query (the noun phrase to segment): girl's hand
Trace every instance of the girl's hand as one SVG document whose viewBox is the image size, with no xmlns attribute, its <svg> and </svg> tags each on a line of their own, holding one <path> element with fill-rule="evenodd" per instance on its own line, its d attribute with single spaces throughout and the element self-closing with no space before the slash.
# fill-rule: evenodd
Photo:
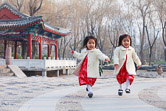
<svg viewBox="0 0 166 111">
<path fill-rule="evenodd" d="M 119 65 L 118 64 L 114 64 L 114 69 L 120 68 L 119 67 Z"/>
<path fill-rule="evenodd" d="M 140 65 L 138 65 L 137 67 L 139 70 L 140 66 Z"/>
<path fill-rule="evenodd" d="M 74 50 L 72 50 L 71 53 L 74 54 Z"/>
<path fill-rule="evenodd" d="M 104 60 L 109 62 L 110 60 L 111 59 L 107 58 Z"/>
</svg>

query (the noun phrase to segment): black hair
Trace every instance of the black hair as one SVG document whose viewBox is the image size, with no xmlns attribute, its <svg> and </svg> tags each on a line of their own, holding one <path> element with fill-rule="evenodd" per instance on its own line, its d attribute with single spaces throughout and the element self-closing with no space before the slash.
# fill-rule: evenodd
<svg viewBox="0 0 166 111">
<path fill-rule="evenodd" d="M 86 47 L 87 49 L 87 44 L 90 39 L 93 39 L 95 42 L 95 49 L 97 45 L 97 38 L 96 38 L 93 36 L 86 36 L 83 42 L 83 47 L 81 48 L 85 48 Z"/>
<path fill-rule="evenodd" d="M 120 35 L 119 39 L 119 43 L 118 46 L 122 45 L 122 40 L 125 38 L 129 37 L 130 39 L 130 45 L 131 47 L 132 43 L 130 35 L 126 34 L 122 34 L 124 35 Z"/>
</svg>

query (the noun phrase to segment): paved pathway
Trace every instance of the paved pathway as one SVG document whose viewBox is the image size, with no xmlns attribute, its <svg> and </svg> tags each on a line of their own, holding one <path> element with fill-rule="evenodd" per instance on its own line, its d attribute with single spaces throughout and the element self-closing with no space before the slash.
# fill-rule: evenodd
<svg viewBox="0 0 166 111">
<path fill-rule="evenodd" d="M 162 111 L 166 110 L 166 80 L 161 78 L 159 79 L 150 79 L 136 78 L 133 84 L 130 88 L 131 88 L 131 94 L 128 94 L 124 93 L 122 97 L 117 95 L 118 85 L 116 81 L 112 81 L 100 84 L 100 82 L 96 83 L 93 89 L 94 94 L 93 98 L 89 98 L 87 97 L 87 93 L 85 90 L 85 86 L 80 87 L 76 86 L 73 86 L 63 89 L 56 90 L 51 92 L 40 95 L 30 100 L 23 104 L 19 111 Z M 103 81 L 105 80 L 101 78 L 99 81 Z"/>
</svg>

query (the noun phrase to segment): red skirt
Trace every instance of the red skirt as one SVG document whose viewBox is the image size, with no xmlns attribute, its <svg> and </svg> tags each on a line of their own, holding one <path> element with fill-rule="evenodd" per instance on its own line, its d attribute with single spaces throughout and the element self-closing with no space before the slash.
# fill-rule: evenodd
<svg viewBox="0 0 166 111">
<path fill-rule="evenodd" d="M 83 85 L 87 85 L 88 84 L 92 86 L 93 86 L 96 80 L 96 78 L 88 78 L 87 75 L 87 67 L 88 57 L 86 56 L 82 64 L 82 65 L 79 75 L 79 82 L 80 86 Z"/>
<path fill-rule="evenodd" d="M 121 84 L 125 82 L 126 82 L 126 81 L 128 78 L 130 82 L 130 86 L 131 85 L 134 79 L 134 75 L 129 75 L 126 69 L 126 65 L 127 57 L 126 55 L 126 59 L 124 63 L 117 76 L 116 77 L 119 84 Z"/>
</svg>

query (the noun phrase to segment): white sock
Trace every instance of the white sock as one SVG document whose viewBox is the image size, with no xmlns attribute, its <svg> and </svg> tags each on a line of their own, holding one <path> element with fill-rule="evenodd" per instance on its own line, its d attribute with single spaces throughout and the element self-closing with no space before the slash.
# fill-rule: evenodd
<svg viewBox="0 0 166 111">
<path fill-rule="evenodd" d="M 120 84 L 120 88 L 122 91 L 122 84 Z"/>
<path fill-rule="evenodd" d="M 129 89 L 130 82 L 128 78 L 126 81 L 126 89 Z"/>
<path fill-rule="evenodd" d="M 92 89 L 91 85 L 87 85 L 88 91 L 89 92 L 91 92 L 92 94 Z"/>
</svg>

